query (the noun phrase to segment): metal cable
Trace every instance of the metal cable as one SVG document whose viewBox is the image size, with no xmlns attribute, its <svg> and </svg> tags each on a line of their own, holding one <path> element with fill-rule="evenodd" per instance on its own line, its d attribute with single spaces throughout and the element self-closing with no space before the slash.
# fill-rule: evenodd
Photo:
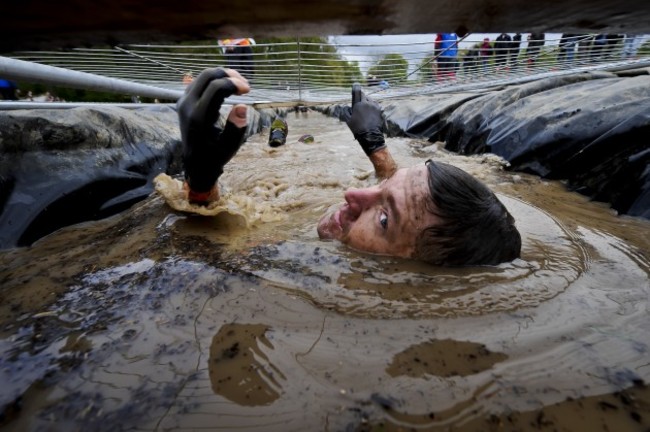
<svg viewBox="0 0 650 432">
<path fill-rule="evenodd" d="M 472 35 L 468 34 L 457 41 L 458 55 L 451 74 L 441 73 L 438 62 L 443 52 L 434 52 L 434 34 L 430 42 L 376 44 L 296 41 L 253 45 L 253 51 L 245 60 L 240 59 L 238 64 L 251 83 L 252 91 L 247 95 L 231 98 L 239 102 L 255 103 L 263 100 L 268 103 L 327 103 L 348 100 L 351 82 L 359 81 L 368 86 L 367 93 L 378 99 L 477 89 L 584 71 L 647 66 L 650 61 L 649 50 L 636 48 L 636 55 L 628 55 L 629 37 L 611 37 L 602 40 L 594 34 L 576 35 L 573 39 L 547 38 L 534 48 L 534 40 L 522 41 L 516 52 L 511 48 L 495 48 L 491 40 L 492 53 L 488 58 L 470 56 L 475 48 L 468 42 Z M 181 95 L 186 85 L 182 80 L 185 74 L 198 75 L 204 68 L 225 67 L 232 58 L 225 55 L 223 48 L 215 44 L 177 45 L 152 45 L 135 44 L 109 48 L 80 48 L 69 50 L 29 51 L 13 53 L 7 56 L 15 60 L 54 67 L 71 73 L 78 72 L 112 80 L 105 91 L 135 94 L 133 84 L 146 86 L 148 90 L 139 96 L 151 95 L 150 87 L 159 88 L 165 97 Z M 39 76 L 38 82 L 71 87 L 89 85 L 77 83 L 63 72 L 49 76 Z M 35 78 L 24 70 L 16 75 L 0 68 L 0 77 L 28 81 Z M 123 82 L 129 90 L 116 86 L 116 82 Z M 254 72 L 245 73 L 249 66 Z M 647 40 L 647 36 L 641 36 L 641 41 Z M 370 75 L 376 76 L 375 82 Z"/>
</svg>

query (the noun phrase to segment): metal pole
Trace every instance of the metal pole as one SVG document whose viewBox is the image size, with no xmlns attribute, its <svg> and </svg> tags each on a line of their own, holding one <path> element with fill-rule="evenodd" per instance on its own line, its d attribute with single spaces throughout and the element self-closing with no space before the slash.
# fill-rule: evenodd
<svg viewBox="0 0 650 432">
<path fill-rule="evenodd" d="M 0 76 L 5 79 L 55 85 L 72 88 L 86 89 L 105 92 L 171 100 L 177 100 L 183 95 L 183 91 L 166 89 L 132 82 L 113 78 L 104 77 L 92 74 L 50 66 L 4 57 L 0 57 Z"/>
<path fill-rule="evenodd" d="M 23 110 L 31 110 L 46 109 L 50 110 L 61 109 L 68 109 L 82 107 L 117 107 L 127 109 L 140 109 L 144 107 L 156 107 L 165 106 L 173 108 L 175 107 L 175 103 L 132 103 L 128 102 L 122 103 L 108 103 L 86 102 L 43 102 L 21 101 L 0 101 L 0 111 Z"/>
</svg>

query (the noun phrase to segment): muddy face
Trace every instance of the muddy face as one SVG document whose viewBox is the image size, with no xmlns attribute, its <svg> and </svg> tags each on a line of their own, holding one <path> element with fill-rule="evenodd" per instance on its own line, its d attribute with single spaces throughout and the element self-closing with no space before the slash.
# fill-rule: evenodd
<svg viewBox="0 0 650 432">
<path fill-rule="evenodd" d="M 335 239 L 355 250 L 374 254 L 407 258 L 413 255 L 417 237 L 423 229 L 438 222 L 436 218 L 428 212 L 425 203 L 429 198 L 427 170 L 425 164 L 419 164 L 412 167 L 400 169 L 388 179 L 376 185 L 365 188 L 350 188 L 344 193 L 345 203 L 321 218 L 317 230 L 320 239 Z"/>
</svg>

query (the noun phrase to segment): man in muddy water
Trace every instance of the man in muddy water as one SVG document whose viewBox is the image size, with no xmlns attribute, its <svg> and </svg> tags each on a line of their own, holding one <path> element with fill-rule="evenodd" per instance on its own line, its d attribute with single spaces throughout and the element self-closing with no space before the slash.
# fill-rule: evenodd
<svg viewBox="0 0 650 432">
<path fill-rule="evenodd" d="M 375 254 L 415 259 L 437 265 L 493 265 L 517 259 L 520 255 L 521 239 L 513 218 L 491 190 L 469 174 L 453 166 L 429 160 L 413 167 L 398 169 L 386 146 L 382 130 L 384 121 L 381 107 L 363 94 L 359 85 L 355 84 L 352 91 L 352 105 L 348 112 L 346 123 L 375 168 L 376 175 L 384 181 L 375 186 L 360 189 L 350 188 L 344 194 L 345 201 L 334 213 L 324 215 L 317 226 L 320 239 L 334 239 L 354 249 Z M 247 120 L 245 105 L 234 105 L 222 130 L 215 126 L 222 103 L 229 95 L 247 93 L 250 89 L 249 82 L 233 69 L 206 69 L 195 79 L 177 105 L 184 151 L 185 185 L 190 202 L 207 203 L 219 199 L 218 179 L 224 167 L 236 153 L 245 139 Z"/>
</svg>

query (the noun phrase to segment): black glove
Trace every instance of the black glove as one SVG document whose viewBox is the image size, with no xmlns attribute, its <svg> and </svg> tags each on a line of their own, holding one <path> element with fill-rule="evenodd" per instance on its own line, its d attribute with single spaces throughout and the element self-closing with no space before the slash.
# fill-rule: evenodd
<svg viewBox="0 0 650 432">
<path fill-rule="evenodd" d="M 376 151 L 386 147 L 382 129 L 384 121 L 381 107 L 375 102 L 365 96 L 361 89 L 360 84 L 354 83 L 352 90 L 352 103 L 351 116 L 346 122 L 348 126 L 368 157 Z"/>
<path fill-rule="evenodd" d="M 209 192 L 223 172 L 223 167 L 232 159 L 244 141 L 246 127 L 240 128 L 227 121 L 223 130 L 215 125 L 219 118 L 220 109 L 224 100 L 236 92 L 237 88 L 223 69 L 206 69 L 188 87 L 186 93 L 177 103 L 177 111 L 179 116 L 181 136 L 184 147 L 184 159 L 185 177 L 191 190 L 195 192 Z"/>
</svg>

